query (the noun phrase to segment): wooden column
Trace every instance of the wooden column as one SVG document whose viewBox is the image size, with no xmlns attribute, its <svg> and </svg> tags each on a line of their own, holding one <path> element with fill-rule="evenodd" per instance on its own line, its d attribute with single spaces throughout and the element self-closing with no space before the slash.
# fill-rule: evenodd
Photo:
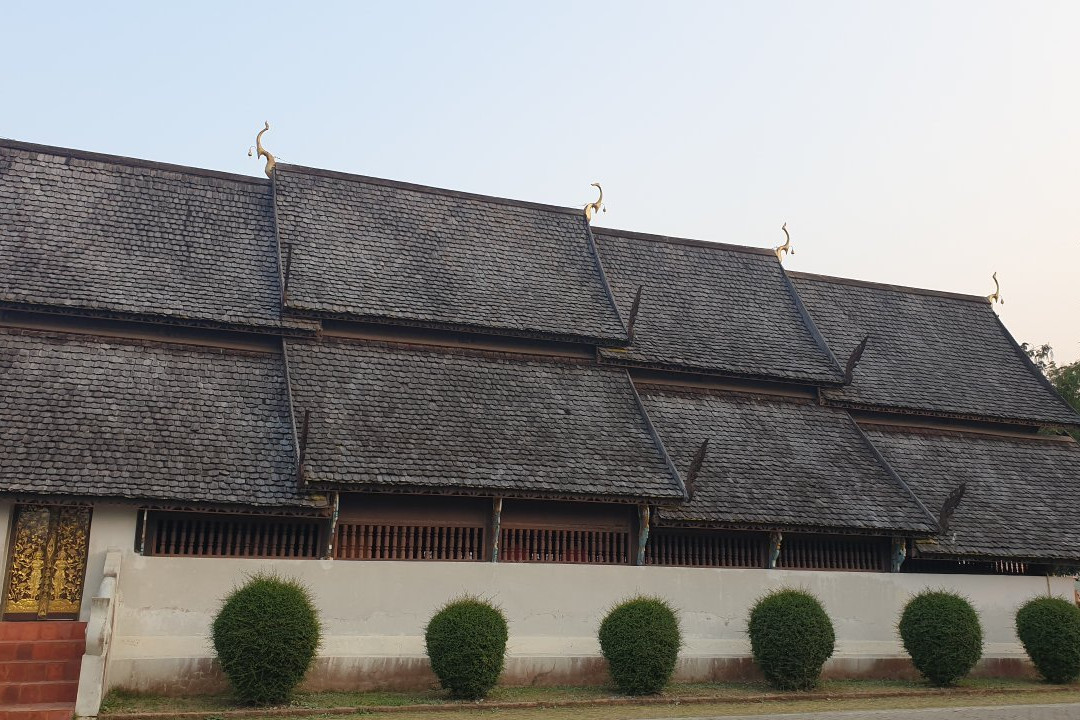
<svg viewBox="0 0 1080 720">
<path fill-rule="evenodd" d="M 893 537 L 892 541 L 890 559 L 891 557 L 891 572 L 895 573 L 900 572 L 901 567 L 907 556 L 907 542 L 905 538 L 901 537 Z"/>
<path fill-rule="evenodd" d="M 336 492 L 332 492 L 332 514 L 329 520 L 328 532 L 321 555 L 322 559 L 332 559 L 334 554 L 334 548 L 340 508 L 340 493 Z"/>
<path fill-rule="evenodd" d="M 769 547 L 768 568 L 773 569 L 777 567 L 783 541 L 783 534 L 777 531 L 770 533 L 769 539 Z"/>
<path fill-rule="evenodd" d="M 649 535 L 650 519 L 650 509 L 648 505 L 640 505 L 638 508 L 638 540 L 636 558 L 635 564 L 639 566 L 645 565 L 645 561 L 646 549 Z"/>
<path fill-rule="evenodd" d="M 501 527 L 501 517 L 503 502 L 503 498 L 497 497 L 493 499 L 491 520 L 490 524 L 491 528 L 491 538 L 489 544 L 489 554 L 490 562 L 496 563 L 499 562 Z"/>
</svg>

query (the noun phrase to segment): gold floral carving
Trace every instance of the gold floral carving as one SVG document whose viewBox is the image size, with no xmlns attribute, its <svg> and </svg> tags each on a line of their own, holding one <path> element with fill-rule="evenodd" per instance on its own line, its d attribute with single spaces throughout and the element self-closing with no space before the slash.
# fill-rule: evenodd
<svg viewBox="0 0 1080 720">
<path fill-rule="evenodd" d="M 41 617 L 53 615 L 78 615 L 85 576 L 90 517 L 90 508 L 27 505 L 18 507 L 3 614 L 35 614 Z"/>
</svg>

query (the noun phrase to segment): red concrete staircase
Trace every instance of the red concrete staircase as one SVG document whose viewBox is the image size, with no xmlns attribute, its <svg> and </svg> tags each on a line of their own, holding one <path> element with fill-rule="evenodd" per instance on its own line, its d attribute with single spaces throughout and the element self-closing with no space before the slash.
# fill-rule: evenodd
<svg viewBox="0 0 1080 720">
<path fill-rule="evenodd" d="M 67 621 L 28 621 L 24 622 L 0 622 L 0 720 L 69 720 L 73 717 L 82 655 L 85 650 L 86 623 Z"/>
</svg>

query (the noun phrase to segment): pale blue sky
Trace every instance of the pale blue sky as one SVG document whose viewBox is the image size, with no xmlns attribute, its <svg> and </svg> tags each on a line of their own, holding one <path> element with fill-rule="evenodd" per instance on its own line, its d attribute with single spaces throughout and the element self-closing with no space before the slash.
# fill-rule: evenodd
<svg viewBox="0 0 1080 720">
<path fill-rule="evenodd" d="M 992 291 L 991 272 L 998 270 L 1006 303 L 999 311 L 1018 341 L 1052 342 L 1061 362 L 1080 358 L 1076 279 L 1080 254 L 1080 2 L 627 2 L 457 2 L 318 3 L 9 3 L 0 17 L 0 136 L 256 175 L 262 166 L 245 154 L 263 120 L 273 123 L 265 144 L 284 161 L 559 205 L 580 205 L 594 198 L 589 182 L 603 182 L 609 209 L 597 222 L 615 227 L 758 246 L 779 244 L 781 223 L 788 221 L 796 251 L 784 264 L 793 269 L 978 294 Z"/>
</svg>

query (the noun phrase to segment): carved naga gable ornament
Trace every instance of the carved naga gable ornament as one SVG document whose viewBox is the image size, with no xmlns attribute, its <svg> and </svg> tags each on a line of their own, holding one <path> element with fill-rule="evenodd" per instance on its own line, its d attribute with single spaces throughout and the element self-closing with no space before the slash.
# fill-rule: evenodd
<svg viewBox="0 0 1080 720">
<path fill-rule="evenodd" d="M 601 185 L 597 182 L 595 182 L 590 184 L 599 190 L 599 197 L 595 202 L 589 203 L 584 206 L 584 210 L 587 223 L 591 223 L 594 213 L 602 211 L 606 213 L 606 208 L 603 204 L 603 191 Z"/>
<path fill-rule="evenodd" d="M 987 296 L 987 299 L 991 305 L 998 304 L 1004 304 L 1004 300 L 1001 296 L 999 283 L 995 271 L 992 276 L 995 286 L 995 291 L 991 294 Z"/>
<path fill-rule="evenodd" d="M 258 157 L 267 159 L 264 171 L 267 177 L 272 177 L 272 173 L 276 164 L 276 158 L 268 151 L 262 145 L 261 141 L 262 135 L 270 129 L 268 121 L 264 123 L 264 128 L 258 132 L 256 139 L 256 146 L 249 147 L 248 154 L 251 158 L 256 150 Z"/>
<path fill-rule="evenodd" d="M 779 262 L 782 263 L 788 253 L 794 255 L 794 250 L 791 246 L 791 241 L 790 234 L 787 229 L 786 222 L 781 227 L 786 239 L 784 244 L 773 249 L 777 257 Z"/>
</svg>

